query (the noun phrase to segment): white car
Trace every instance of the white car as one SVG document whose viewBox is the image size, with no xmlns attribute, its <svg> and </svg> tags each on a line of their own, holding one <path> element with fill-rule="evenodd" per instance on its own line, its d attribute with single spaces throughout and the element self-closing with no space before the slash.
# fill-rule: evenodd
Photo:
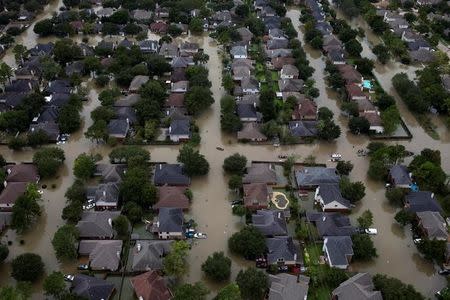
<svg viewBox="0 0 450 300">
<path fill-rule="evenodd" d="M 64 275 L 64 280 L 71 282 L 74 280 L 74 275 L 67 274 L 69 275 Z"/>
<path fill-rule="evenodd" d="M 95 207 L 95 203 L 90 203 L 86 205 L 83 205 L 83 210 L 89 210 Z"/>
<path fill-rule="evenodd" d="M 204 233 L 198 232 L 194 234 L 194 238 L 199 239 L 206 239 L 207 237 L 208 236 Z"/>
<path fill-rule="evenodd" d="M 366 230 L 365 228 L 365 233 L 371 235 L 376 235 L 377 233 L 377 229 L 373 228 L 367 228 Z"/>
<path fill-rule="evenodd" d="M 418 244 L 422 242 L 422 239 L 420 238 L 415 239 L 413 240 L 414 244 Z"/>
</svg>

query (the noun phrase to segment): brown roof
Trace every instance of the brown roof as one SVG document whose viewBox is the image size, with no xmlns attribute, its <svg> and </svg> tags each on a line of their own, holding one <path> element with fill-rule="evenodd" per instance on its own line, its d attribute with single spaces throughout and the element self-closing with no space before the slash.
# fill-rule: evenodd
<svg viewBox="0 0 450 300">
<path fill-rule="evenodd" d="M 310 118 L 315 118 L 317 114 L 317 106 L 314 101 L 313 101 L 309 99 L 304 99 L 299 101 L 299 103 L 295 108 L 292 115 L 293 119 L 293 120 L 297 120 L 305 118 L 312 119 Z"/>
<path fill-rule="evenodd" d="M 382 122 L 381 118 L 377 112 L 364 112 L 366 113 L 361 113 L 360 116 L 365 117 L 369 122 L 371 126 L 382 126 Z"/>
<path fill-rule="evenodd" d="M 184 68 L 176 68 L 172 71 L 171 76 L 171 82 L 185 81 L 187 80 Z"/>
<path fill-rule="evenodd" d="M 167 32 L 168 26 L 166 23 L 162 22 L 155 22 L 150 25 L 150 30 L 153 32 L 159 33 L 163 33 Z"/>
<path fill-rule="evenodd" d="M 273 66 L 276 70 L 281 70 L 284 65 L 289 64 L 293 64 L 295 63 L 295 59 L 292 57 L 277 57 L 271 59 L 271 62 Z"/>
<path fill-rule="evenodd" d="M 342 76 L 346 82 L 347 84 L 352 83 L 361 83 L 362 79 L 362 76 L 353 66 L 344 64 L 346 65 L 337 65 L 337 67 Z"/>
<path fill-rule="evenodd" d="M 364 97 L 365 95 L 363 91 L 362 91 L 360 87 L 354 84 L 348 84 L 344 87 L 346 87 L 346 91 L 348 95 L 350 98 L 355 97 Z"/>
<path fill-rule="evenodd" d="M 169 107 L 184 107 L 184 100 L 185 94 L 183 93 L 171 93 L 167 99 L 166 102 L 166 106 Z"/>
<path fill-rule="evenodd" d="M 172 294 L 166 285 L 163 278 L 155 271 L 149 271 L 134 277 L 130 280 L 133 287 L 138 298 L 142 298 L 144 300 L 168 300 L 172 298 Z"/>
<path fill-rule="evenodd" d="M 19 164 L 6 167 L 8 175 L 6 179 L 7 182 L 31 182 L 36 183 L 39 179 L 37 168 L 34 164 L 28 164 L 23 163 Z"/>
<path fill-rule="evenodd" d="M 14 204 L 18 197 L 19 197 L 25 193 L 28 182 L 11 182 L 7 184 L 7 185 L 0 195 L 0 204 L 4 204 L 8 205 L 10 204 Z"/>
<path fill-rule="evenodd" d="M 158 188 L 158 194 L 159 200 L 153 207 L 154 209 L 158 209 L 162 207 L 178 208 L 185 209 L 189 209 L 189 201 L 188 197 L 184 194 L 186 190 L 186 187 L 174 186 L 162 186 Z"/>
<path fill-rule="evenodd" d="M 259 124 L 251 122 L 249 122 L 244 124 L 242 130 L 238 131 L 237 136 L 239 141 L 240 140 L 267 140 L 267 137 L 262 133 L 261 133 Z"/>
<path fill-rule="evenodd" d="M 268 198 L 270 193 L 269 188 L 266 183 L 252 183 L 248 184 L 244 184 L 243 186 L 244 194 L 244 202 L 245 206 L 267 206 L 268 204 Z"/>
<path fill-rule="evenodd" d="M 361 99 L 353 100 L 357 103 L 358 107 L 358 111 L 362 112 L 367 111 L 375 111 L 376 109 L 374 105 L 372 103 L 368 98 L 363 98 L 365 99 Z"/>
</svg>

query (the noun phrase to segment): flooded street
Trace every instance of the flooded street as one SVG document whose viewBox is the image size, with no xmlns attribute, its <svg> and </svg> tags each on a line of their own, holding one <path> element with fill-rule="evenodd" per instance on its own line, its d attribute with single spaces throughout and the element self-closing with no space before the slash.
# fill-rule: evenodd
<svg viewBox="0 0 450 300">
<path fill-rule="evenodd" d="M 216 251 L 223 251 L 233 258 L 233 280 L 240 268 L 254 264 L 234 257 L 228 252 L 227 239 L 244 225 L 243 219 L 233 216 L 229 200 L 233 199 L 228 188 L 222 167 L 223 159 L 237 152 L 245 155 L 250 160 L 277 160 L 278 154 L 295 154 L 300 161 L 313 154 L 317 162 L 331 164 L 328 160 L 331 153 L 340 152 L 345 160 L 351 160 L 355 166 L 350 176 L 352 180 L 362 180 L 366 185 L 366 196 L 351 215 L 354 220 L 363 210 L 370 209 L 374 215 L 374 225 L 378 230 L 379 234 L 373 238 L 379 257 L 371 264 L 352 264 L 353 270 L 375 273 L 384 273 L 416 286 L 418 290 L 429 296 L 446 285 L 445 277 L 437 275 L 433 265 L 423 260 L 419 255 L 412 241 L 410 231 L 399 227 L 393 220 L 395 212 L 387 203 L 384 197 L 384 187 L 382 183 L 374 182 L 367 178 L 368 159 L 356 156 L 356 151 L 370 143 L 366 136 L 356 136 L 346 131 L 346 119 L 341 116 L 337 94 L 326 86 L 324 79 L 325 60 L 320 52 L 305 45 L 305 50 L 311 65 L 315 70 L 313 77 L 320 92 L 320 96 L 316 100 L 319 106 L 325 106 L 332 110 L 342 130 L 341 137 L 332 143 L 320 142 L 310 145 L 300 145 L 280 147 L 238 144 L 236 138 L 222 133 L 220 129 L 220 99 L 224 94 L 222 82 L 220 47 L 206 33 L 201 37 L 189 37 L 184 39 L 198 43 L 210 57 L 207 65 L 215 103 L 197 121 L 201 137 L 200 152 L 205 155 L 210 164 L 210 171 L 207 176 L 194 179 L 191 187 L 194 197 L 188 217 L 192 216 L 199 226 L 198 230 L 208 234 L 207 240 L 196 240 L 189 255 L 189 273 L 184 279 L 189 282 L 205 281 L 211 290 L 216 291 L 223 286 L 207 282 L 201 271 L 201 265 L 209 255 Z M 42 256 L 48 273 L 54 270 L 73 273 L 74 265 L 58 263 L 50 243 L 54 233 L 64 222 L 61 218 L 61 212 L 65 204 L 64 193 L 74 180 L 72 173 L 73 162 L 80 153 L 101 153 L 105 159 L 110 150 L 107 146 L 94 143 L 84 137 L 83 133 L 92 123 L 90 112 L 99 105 L 98 90 L 91 88 L 82 112 L 83 122 L 82 129 L 71 137 L 68 143 L 58 146 L 65 150 L 66 161 L 56 180 L 40 183 L 49 185 L 43 195 L 43 214 L 34 228 L 24 236 L 18 237 L 10 229 L 2 236 L 2 241 L 13 241 L 7 262 L 0 267 L 0 285 L 14 282 L 9 275 L 9 263 L 14 256 L 26 252 L 33 252 Z M 409 150 L 417 153 L 425 147 L 441 150 L 444 171 L 450 172 L 450 136 L 443 131 L 441 135 L 446 137 L 437 142 L 427 135 L 392 90 L 391 77 L 400 71 L 414 76 L 415 67 L 404 68 L 395 63 L 382 66 L 377 63 L 374 72 L 384 89 L 390 94 L 395 95 L 402 116 L 414 136 L 411 141 L 399 141 Z M 179 146 L 145 146 L 150 151 L 152 161 L 176 162 Z M 1 152 L 8 161 L 32 161 L 33 150 L 14 152 L 5 146 L 1 146 Z M 31 27 L 17 39 L 29 48 L 40 42 L 54 40 L 54 38 L 38 39 Z M 299 18 L 300 12 L 296 9 L 290 9 L 287 14 L 296 29 L 300 28 Z M 61 1 L 50 5 L 42 17 L 48 17 L 61 6 Z M 14 56 L 10 49 L 2 60 L 15 67 Z M 362 42 L 365 56 L 373 59 L 368 42 L 365 38 Z M 35 285 L 34 299 L 42 299 L 41 283 Z M 374 36 L 368 35 L 370 42 L 377 42 Z M 89 43 L 93 44 L 101 38 L 91 38 Z M 304 46 L 303 35 L 299 30 L 299 37 Z M 218 151 L 215 147 L 223 147 L 225 151 Z M 82 36 L 75 36 L 76 41 L 80 41 Z M 365 24 L 351 24 L 361 27 Z M 19 243 L 23 238 L 24 244 Z"/>
</svg>

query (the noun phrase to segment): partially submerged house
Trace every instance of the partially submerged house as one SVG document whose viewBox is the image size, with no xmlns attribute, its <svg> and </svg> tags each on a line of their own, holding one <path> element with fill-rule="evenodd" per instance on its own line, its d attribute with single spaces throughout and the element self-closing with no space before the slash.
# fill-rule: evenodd
<svg viewBox="0 0 450 300">
<path fill-rule="evenodd" d="M 287 230 L 286 219 L 285 215 L 283 211 L 269 210 L 259 210 L 254 214 L 252 216 L 252 226 L 254 227 L 264 235 L 269 237 L 278 236 L 283 236 L 287 235 Z"/>
<path fill-rule="evenodd" d="M 332 295 L 332 300 L 351 300 L 355 299 L 362 300 L 381 300 L 383 299 L 382 295 L 380 291 L 376 291 L 374 284 L 372 280 L 372 276 L 368 273 L 358 273 L 347 280 L 341 283 L 337 288 L 333 290 Z"/>
<path fill-rule="evenodd" d="M 446 222 L 439 212 L 433 211 L 425 211 L 421 212 L 417 212 L 416 216 L 418 223 L 417 225 L 423 236 L 431 240 L 442 240 L 446 241 L 448 238 L 447 226 Z"/>
<path fill-rule="evenodd" d="M 252 183 L 248 184 L 243 184 L 243 193 L 244 191 L 243 197 L 244 205 L 247 209 L 254 210 L 264 209 L 268 208 L 268 207 L 272 193 L 272 188 L 265 183 Z"/>
<path fill-rule="evenodd" d="M 111 299 L 115 289 L 114 283 L 106 281 L 106 280 L 82 274 L 76 274 L 72 282 L 71 292 L 85 299 L 92 300 L 97 300 L 101 299 L 106 300 Z"/>
<path fill-rule="evenodd" d="M 79 244 L 78 253 L 82 256 L 89 256 L 89 267 L 93 270 L 102 270 L 115 271 L 119 269 L 123 240 L 81 240 Z"/>
<path fill-rule="evenodd" d="M 425 211 L 437 212 L 441 213 L 443 212 L 442 208 L 434 196 L 434 193 L 427 191 L 419 191 L 415 192 L 411 191 L 405 197 L 405 209 L 412 213 L 424 212 Z"/>
<path fill-rule="evenodd" d="M 340 178 L 335 168 L 319 167 L 305 167 L 302 169 L 295 171 L 295 177 L 297 185 L 300 189 L 310 190 L 315 189 L 322 184 L 339 184 Z"/>
<path fill-rule="evenodd" d="M 389 173 L 388 178 L 393 187 L 402 188 L 409 188 L 412 184 L 411 174 L 407 168 L 406 166 L 402 165 L 393 165 L 389 171 Z"/>
<path fill-rule="evenodd" d="M 321 184 L 317 187 L 314 198 L 319 204 L 324 212 L 328 212 L 337 211 L 347 212 L 351 210 L 351 202 L 347 199 L 342 196 L 340 189 L 338 184 Z"/>
<path fill-rule="evenodd" d="M 76 226 L 79 232 L 79 237 L 82 239 L 111 239 L 115 236 L 115 231 L 112 227 L 112 221 L 120 215 L 120 211 L 113 211 L 91 212 L 86 211 L 81 214 L 81 219 Z"/>
<path fill-rule="evenodd" d="M 158 188 L 158 202 L 151 207 L 155 210 L 157 210 L 163 207 L 180 208 L 184 210 L 189 209 L 189 199 L 186 195 L 187 188 L 183 186 L 162 186 Z"/>
<path fill-rule="evenodd" d="M 302 258 L 299 254 L 299 250 L 297 245 L 295 245 L 293 238 L 288 236 L 277 236 L 270 238 L 266 238 L 266 247 L 267 249 L 266 258 L 268 265 L 274 265 L 281 266 L 279 265 L 290 266 L 295 266 L 301 262 Z"/>
<path fill-rule="evenodd" d="M 173 186 L 189 186 L 191 181 L 189 177 L 184 173 L 183 168 L 181 164 L 156 164 L 154 172 L 154 184 L 157 186 L 162 186 L 166 185 Z"/>
<path fill-rule="evenodd" d="M 275 171 L 275 167 L 269 163 L 252 163 L 252 165 L 247 168 L 247 172 L 243 178 L 243 184 L 254 183 L 265 183 L 269 185 L 277 185 L 277 175 Z"/>
<path fill-rule="evenodd" d="M 183 212 L 181 208 L 174 208 L 160 207 L 158 215 L 155 219 L 151 228 L 151 231 L 156 234 L 157 234 L 159 239 L 184 239 L 184 231 L 183 227 L 184 225 L 184 221 Z"/>
<path fill-rule="evenodd" d="M 339 213 L 315 212 L 307 212 L 306 215 L 307 221 L 313 223 L 317 230 L 318 235 L 322 238 L 328 236 L 350 236 L 356 233 L 356 229 L 352 226 L 348 217 Z"/>
<path fill-rule="evenodd" d="M 159 275 L 157 271 L 153 270 L 135 276 L 130 279 L 131 284 L 138 299 L 143 300 L 170 300 L 173 296 L 170 290 L 167 286 L 164 278 Z"/>
<path fill-rule="evenodd" d="M 137 240 L 135 247 L 132 248 L 132 255 L 131 257 L 132 261 L 131 270 L 135 272 L 142 271 L 159 270 L 163 270 L 163 260 L 166 255 L 171 251 L 172 245 L 172 241 L 154 240 Z"/>
</svg>

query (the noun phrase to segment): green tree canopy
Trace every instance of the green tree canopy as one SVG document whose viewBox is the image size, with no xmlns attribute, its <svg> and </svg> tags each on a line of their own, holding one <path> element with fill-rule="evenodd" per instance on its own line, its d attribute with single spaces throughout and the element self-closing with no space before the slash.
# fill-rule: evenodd
<svg viewBox="0 0 450 300">
<path fill-rule="evenodd" d="M 259 300 L 263 299 L 267 288 L 268 288 L 268 277 L 266 273 L 258 269 L 251 267 L 244 271 L 242 270 L 237 274 L 236 282 L 239 287 L 243 299 L 250 299 Z"/>
<path fill-rule="evenodd" d="M 408 285 L 399 280 L 395 278 L 380 274 L 376 274 L 373 278 L 373 282 L 376 290 L 380 290 L 382 294 L 384 300 L 395 300 L 402 299 L 421 300 L 426 299 L 418 292 L 417 292 L 413 286 L 408 284 Z"/>
<path fill-rule="evenodd" d="M 178 287 L 175 291 L 174 295 L 173 300 L 202 300 L 206 299 L 206 297 L 210 292 L 205 285 L 201 282 L 197 282 L 194 284 L 184 284 Z"/>
<path fill-rule="evenodd" d="M 183 170 L 190 176 L 197 176 L 206 175 L 209 171 L 209 164 L 204 155 L 200 154 L 198 150 L 193 150 L 195 149 L 188 145 L 184 145 L 180 150 L 177 157 L 177 161 L 183 164 Z"/>
<path fill-rule="evenodd" d="M 353 254 L 353 259 L 363 261 L 371 260 L 373 258 L 378 257 L 377 252 L 369 235 L 365 234 L 356 234 L 352 236 L 353 249 L 354 255 Z"/>
<path fill-rule="evenodd" d="M 37 202 L 41 200 L 41 196 L 38 191 L 38 187 L 34 184 L 30 184 L 27 185 L 25 193 L 17 198 L 12 210 L 12 214 L 11 227 L 18 231 L 20 233 L 22 233 L 31 227 L 37 219 L 41 214 L 41 208 Z"/>
<path fill-rule="evenodd" d="M 365 187 L 363 183 L 361 182 L 351 182 L 348 178 L 342 177 L 339 184 L 341 191 L 343 197 L 349 200 L 353 203 L 360 201 L 365 195 Z"/>
<path fill-rule="evenodd" d="M 51 274 L 46 277 L 44 281 L 43 288 L 45 292 L 46 295 L 55 297 L 57 299 L 61 297 L 59 296 L 62 296 L 66 290 L 66 284 L 64 280 L 64 275 L 60 272 L 52 272 Z"/>
<path fill-rule="evenodd" d="M 240 153 L 236 153 L 224 159 L 223 168 L 227 173 L 242 175 L 245 170 L 247 162 L 247 158 L 243 155 L 238 154 Z"/>
<path fill-rule="evenodd" d="M 337 170 L 339 174 L 344 175 L 349 175 L 353 168 L 353 163 L 352 165 L 351 161 L 338 161 L 337 165 L 336 166 L 336 170 Z"/>
<path fill-rule="evenodd" d="M 186 259 L 189 249 L 189 244 L 185 241 L 176 241 L 172 244 L 172 248 L 170 252 L 163 260 L 164 272 L 169 275 L 173 275 L 174 276 L 179 277 L 183 275 L 187 272 L 187 266 Z"/>
<path fill-rule="evenodd" d="M 144 161 L 146 161 L 150 160 L 150 154 L 147 150 L 137 146 L 123 146 L 115 148 L 114 148 L 109 155 L 110 161 L 114 163 L 117 163 L 122 162 L 126 163 L 128 162 L 130 158 L 134 158 L 138 157 Z"/>
<path fill-rule="evenodd" d="M 373 215 L 371 211 L 369 210 L 365 210 L 357 220 L 360 227 L 365 228 L 369 228 L 372 224 L 373 226 Z"/>
<path fill-rule="evenodd" d="M 222 281 L 226 280 L 230 277 L 231 273 L 231 259 L 225 256 L 223 252 L 215 252 L 207 258 L 207 259 L 202 265 L 202 271 L 210 278 L 216 281 Z"/>
<path fill-rule="evenodd" d="M 221 289 L 218 293 L 214 300 L 242 300 L 240 290 L 238 285 L 234 283 L 231 283 Z"/>
<path fill-rule="evenodd" d="M 118 237 L 122 239 L 126 239 L 129 233 L 130 229 L 130 224 L 128 218 L 124 215 L 118 215 L 112 222 L 113 228 L 116 232 Z"/>
<path fill-rule="evenodd" d="M 204 111 L 209 108 L 214 101 L 211 91 L 207 87 L 197 86 L 192 86 L 186 94 L 185 100 L 185 104 L 187 109 L 190 114 L 197 115 L 201 114 Z"/>
<path fill-rule="evenodd" d="M 82 153 L 75 159 L 73 169 L 74 174 L 77 178 L 86 180 L 87 179 L 91 178 L 94 174 L 96 167 L 94 157 L 85 153 Z"/>
<path fill-rule="evenodd" d="M 238 232 L 234 233 L 228 240 L 228 244 L 231 251 L 242 256 L 247 259 L 253 260 L 264 253 L 266 249 L 265 238 L 257 229 L 252 226 L 246 226 Z"/>
<path fill-rule="evenodd" d="M 11 276 L 18 281 L 23 281 L 34 282 L 41 277 L 44 273 L 44 264 L 40 256 L 36 254 L 32 253 L 25 253 L 18 256 L 11 262 L 12 270 Z"/>
<path fill-rule="evenodd" d="M 7 246 L 8 245 L 6 245 L 2 243 L 0 243 L 0 263 L 4 261 L 8 256 L 9 254 L 9 250 Z"/>
<path fill-rule="evenodd" d="M 68 224 L 59 228 L 55 233 L 52 240 L 52 244 L 55 251 L 56 257 L 60 260 L 71 260 L 76 259 L 78 255 L 77 250 L 76 244 L 78 239 L 79 233 L 77 228 L 74 225 Z"/>
<path fill-rule="evenodd" d="M 62 149 L 55 147 L 46 147 L 48 148 L 43 148 L 35 152 L 33 156 L 33 162 L 36 166 L 41 177 L 46 178 L 54 176 L 57 172 L 60 167 L 64 163 L 65 157 L 64 152 Z"/>
</svg>

